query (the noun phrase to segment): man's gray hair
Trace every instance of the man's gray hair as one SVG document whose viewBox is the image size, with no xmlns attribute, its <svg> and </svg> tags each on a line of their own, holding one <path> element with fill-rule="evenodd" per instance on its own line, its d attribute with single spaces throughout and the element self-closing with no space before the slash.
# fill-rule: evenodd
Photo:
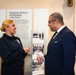
<svg viewBox="0 0 76 75">
<path fill-rule="evenodd" d="M 60 13 L 56 12 L 54 13 L 53 13 L 49 16 L 52 16 L 53 20 L 58 20 L 60 22 L 58 23 L 64 24 L 63 19 L 63 17 Z"/>
</svg>

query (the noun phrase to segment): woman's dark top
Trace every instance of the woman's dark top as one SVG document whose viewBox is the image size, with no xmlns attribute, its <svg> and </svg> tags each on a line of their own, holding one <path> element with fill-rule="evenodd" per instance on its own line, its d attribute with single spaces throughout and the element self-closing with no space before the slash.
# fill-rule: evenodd
<svg viewBox="0 0 76 75">
<path fill-rule="evenodd" d="M 0 55 L 3 61 L 2 64 L 2 68 L 5 68 L 9 67 L 7 68 L 16 67 L 18 68 L 19 66 L 22 67 L 23 67 L 24 63 L 24 58 L 26 57 L 27 53 L 25 53 L 25 50 L 24 52 L 23 47 L 19 38 L 15 36 L 13 36 L 11 37 L 5 34 L 3 34 L 3 35 L 0 39 Z M 6 75 L 7 75 L 7 74 L 6 73 Z"/>
</svg>

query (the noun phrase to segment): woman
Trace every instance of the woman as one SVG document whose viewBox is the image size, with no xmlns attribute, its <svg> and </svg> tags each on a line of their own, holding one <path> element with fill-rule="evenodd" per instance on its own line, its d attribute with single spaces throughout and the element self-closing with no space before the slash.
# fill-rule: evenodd
<svg viewBox="0 0 76 75">
<path fill-rule="evenodd" d="M 13 35 L 16 33 L 16 28 L 15 24 L 13 20 L 4 20 L 2 24 L 1 31 L 4 32 L 5 32 L 1 38 L 0 39 L 0 55 L 3 61 L 2 62 L 1 67 L 2 65 L 1 70 L 1 75 L 24 75 L 23 69 L 24 63 L 24 58 L 25 58 L 27 54 L 30 50 L 28 47 L 23 49 L 23 47 L 19 38 Z"/>
</svg>

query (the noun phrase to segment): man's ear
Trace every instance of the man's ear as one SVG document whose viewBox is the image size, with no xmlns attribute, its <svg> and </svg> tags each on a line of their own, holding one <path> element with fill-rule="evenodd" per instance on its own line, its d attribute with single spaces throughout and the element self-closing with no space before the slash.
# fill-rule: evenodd
<svg viewBox="0 0 76 75">
<path fill-rule="evenodd" d="M 58 20 L 54 21 L 58 24 L 59 23 Z"/>
</svg>

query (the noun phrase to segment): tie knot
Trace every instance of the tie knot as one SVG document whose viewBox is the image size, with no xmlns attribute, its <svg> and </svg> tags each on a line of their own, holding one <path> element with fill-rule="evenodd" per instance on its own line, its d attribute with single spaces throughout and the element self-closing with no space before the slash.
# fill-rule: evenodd
<svg viewBox="0 0 76 75">
<path fill-rule="evenodd" d="M 56 31 L 54 35 L 57 34 L 57 31 Z"/>
<path fill-rule="evenodd" d="M 56 37 L 57 31 L 56 31 L 53 36 L 53 39 Z"/>
</svg>

